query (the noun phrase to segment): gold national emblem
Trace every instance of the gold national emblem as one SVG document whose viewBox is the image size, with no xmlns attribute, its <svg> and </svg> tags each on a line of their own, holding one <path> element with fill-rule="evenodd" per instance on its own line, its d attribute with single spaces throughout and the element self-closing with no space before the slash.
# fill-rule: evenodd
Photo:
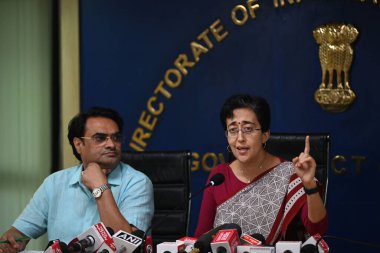
<svg viewBox="0 0 380 253">
<path fill-rule="evenodd" d="M 320 26 L 313 30 L 313 34 L 316 41 L 319 46 L 319 56 L 322 72 L 322 81 L 314 96 L 315 101 L 325 110 L 331 112 L 343 112 L 352 104 L 356 97 L 356 96 L 351 87 L 349 80 L 349 72 L 353 58 L 353 50 L 350 44 L 355 41 L 359 33 L 355 27 L 349 24 L 336 23 Z"/>
</svg>

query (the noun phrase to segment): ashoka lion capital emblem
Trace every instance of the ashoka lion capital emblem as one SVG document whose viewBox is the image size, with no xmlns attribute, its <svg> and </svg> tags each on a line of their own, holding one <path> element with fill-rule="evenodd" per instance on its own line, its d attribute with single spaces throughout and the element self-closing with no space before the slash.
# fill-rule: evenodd
<svg viewBox="0 0 380 253">
<path fill-rule="evenodd" d="M 319 88 L 314 95 L 315 100 L 324 110 L 332 112 L 343 112 L 352 104 L 355 99 L 356 95 L 351 89 L 349 79 L 349 72 L 353 57 L 353 50 L 350 44 L 355 41 L 359 33 L 355 26 L 337 23 L 335 24 L 329 24 L 318 27 L 312 31 L 316 41 L 319 46 L 319 55 L 322 72 L 322 82 Z M 335 80 L 336 85 L 332 84 Z"/>
</svg>

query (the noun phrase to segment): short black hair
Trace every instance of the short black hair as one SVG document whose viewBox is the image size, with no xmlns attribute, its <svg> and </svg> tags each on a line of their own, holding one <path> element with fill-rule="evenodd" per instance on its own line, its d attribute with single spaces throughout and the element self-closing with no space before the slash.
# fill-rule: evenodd
<svg viewBox="0 0 380 253">
<path fill-rule="evenodd" d="M 82 161 L 80 154 L 76 150 L 74 143 L 74 139 L 75 137 L 79 138 L 84 136 L 86 124 L 88 118 L 99 117 L 107 118 L 113 120 L 118 126 L 121 133 L 123 130 L 123 121 L 119 113 L 112 109 L 108 108 L 97 107 L 93 107 L 85 112 L 81 112 L 74 117 L 69 123 L 68 128 L 68 134 L 67 136 L 73 151 L 73 153 L 78 160 Z"/>
<path fill-rule="evenodd" d="M 236 109 L 245 108 L 249 108 L 255 113 L 260 124 L 263 132 L 267 132 L 270 128 L 271 118 L 269 105 L 265 99 L 261 97 L 257 96 L 253 96 L 246 94 L 237 94 L 239 95 L 234 95 L 228 98 L 224 103 L 221 110 L 220 115 L 220 120 L 224 130 L 227 130 L 226 120 L 233 117 L 233 111 Z"/>
</svg>

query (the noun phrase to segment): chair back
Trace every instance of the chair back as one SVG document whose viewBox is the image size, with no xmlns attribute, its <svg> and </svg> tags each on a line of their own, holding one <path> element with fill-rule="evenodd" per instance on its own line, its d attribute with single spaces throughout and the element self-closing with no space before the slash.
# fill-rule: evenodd
<svg viewBox="0 0 380 253">
<path fill-rule="evenodd" d="M 290 161 L 304 151 L 305 143 L 305 139 L 308 134 L 310 137 L 310 154 L 315 160 L 317 165 L 316 170 L 316 178 L 321 182 L 324 187 L 324 195 L 321 197 L 326 204 L 327 194 L 328 178 L 329 156 L 330 142 L 330 138 L 329 134 L 325 133 L 305 134 L 307 133 L 271 133 L 270 137 L 266 145 L 266 150 L 270 153 L 278 156 Z"/>
<path fill-rule="evenodd" d="M 166 241 L 173 241 L 188 234 L 189 219 L 190 213 L 190 202 L 189 198 L 191 191 L 191 152 L 187 151 L 146 151 L 144 152 L 124 152 L 122 155 L 122 161 L 130 165 L 137 170 L 141 171 L 149 177 L 153 184 L 154 192 L 154 201 L 155 211 L 151 226 L 154 248 L 159 243 Z"/>
</svg>

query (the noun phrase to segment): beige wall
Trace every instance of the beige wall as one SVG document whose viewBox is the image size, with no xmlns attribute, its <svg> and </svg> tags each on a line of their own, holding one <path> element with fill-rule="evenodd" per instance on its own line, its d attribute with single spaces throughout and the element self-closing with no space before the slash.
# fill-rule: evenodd
<svg viewBox="0 0 380 253">
<path fill-rule="evenodd" d="M 0 116 L 0 201 L 1 205 L 0 226 L 1 234 L 6 231 L 21 212 L 37 188 L 50 172 L 51 168 L 51 106 L 50 102 L 52 82 L 52 8 L 50 0 L 0 0 Z M 46 236 L 36 240 L 32 240 L 27 248 L 34 249 L 44 249 L 47 243 Z"/>
<path fill-rule="evenodd" d="M 59 169 L 68 167 L 78 163 L 73 156 L 66 135 L 68 121 L 79 111 L 79 41 L 78 0 L 63 0 L 59 2 L 60 11 L 61 52 L 60 50 L 61 67 L 60 71 L 61 83 L 53 83 L 52 72 L 52 39 L 53 9 L 51 0 L 0 0 L 0 120 L 0 201 L 1 205 L 0 220 L 0 234 L 6 231 L 21 212 L 45 177 L 50 173 L 52 164 L 51 141 L 51 97 L 52 85 L 60 85 L 61 103 L 61 118 L 60 123 L 61 135 L 59 144 L 61 164 Z M 42 250 L 47 246 L 47 235 L 30 242 L 27 249 Z"/>
<path fill-rule="evenodd" d="M 60 0 L 60 10 L 61 47 L 60 57 L 61 59 L 61 90 L 60 88 L 61 96 L 61 149 L 60 158 L 62 162 L 62 168 L 67 168 L 78 164 L 78 160 L 74 156 L 67 139 L 67 127 L 70 120 L 73 116 L 79 112 L 80 108 L 80 92 L 79 59 L 79 5 L 78 0 Z"/>
</svg>

